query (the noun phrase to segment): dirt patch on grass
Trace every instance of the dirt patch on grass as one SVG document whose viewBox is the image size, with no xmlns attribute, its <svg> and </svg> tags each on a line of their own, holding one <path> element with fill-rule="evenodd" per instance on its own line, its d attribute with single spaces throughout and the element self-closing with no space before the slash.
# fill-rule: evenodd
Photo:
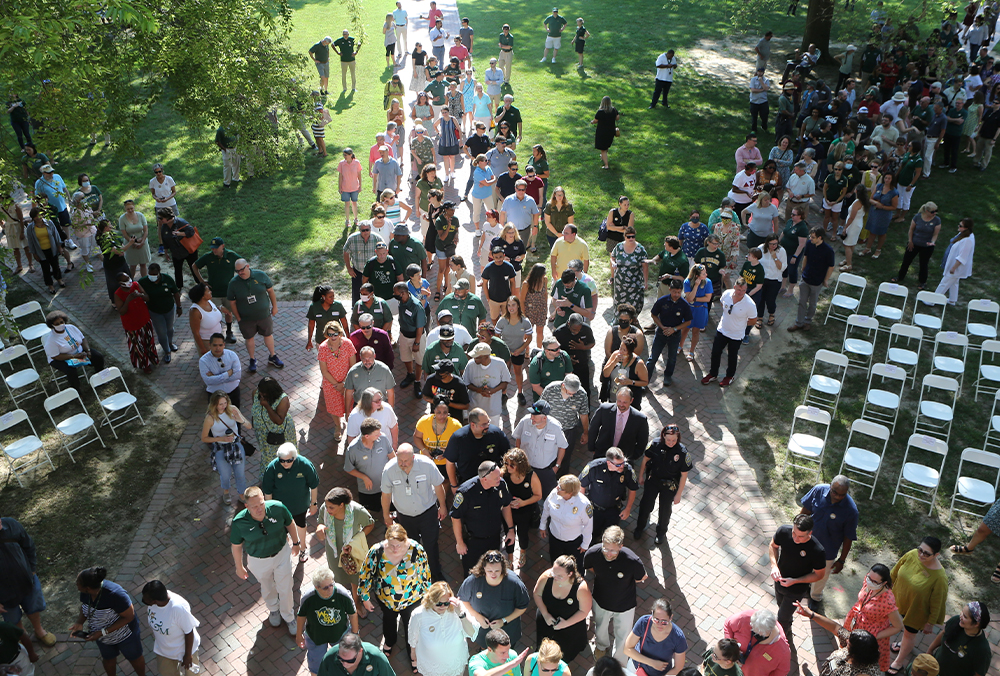
<svg viewBox="0 0 1000 676">
<path fill-rule="evenodd" d="M 745 89 L 754 73 L 756 57 L 754 49 L 759 40 L 759 36 L 732 36 L 716 38 L 702 38 L 685 55 L 685 62 L 700 75 L 711 77 L 729 86 Z M 786 55 L 791 53 L 801 45 L 801 37 L 775 37 L 771 41 L 771 57 L 768 68 L 768 76 L 776 80 L 783 71 L 786 63 Z M 830 49 L 837 54 L 845 47 L 847 43 L 833 43 Z M 827 69 L 821 67 L 818 71 L 821 76 L 827 76 Z M 775 95 L 779 93 L 772 88 Z"/>
</svg>

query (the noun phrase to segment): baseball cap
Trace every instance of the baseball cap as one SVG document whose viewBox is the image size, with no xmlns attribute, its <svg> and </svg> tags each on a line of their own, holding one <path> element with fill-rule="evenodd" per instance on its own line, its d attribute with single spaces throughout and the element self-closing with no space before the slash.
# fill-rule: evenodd
<svg viewBox="0 0 1000 676">
<path fill-rule="evenodd" d="M 440 359 L 435 362 L 434 367 L 434 371 L 437 373 L 441 373 L 445 372 L 454 373 L 454 365 L 452 361 L 447 359 Z"/>
<path fill-rule="evenodd" d="M 397 223 L 393 230 L 393 235 L 409 235 L 409 230 L 407 225 L 403 223 Z"/>
<path fill-rule="evenodd" d="M 470 354 L 471 358 L 475 358 L 484 356 L 488 356 L 492 354 L 492 350 L 490 346 L 484 343 L 479 343 L 475 345 Z"/>
<path fill-rule="evenodd" d="M 867 114 L 869 112 L 867 107 L 863 106 L 859 108 L 858 113 L 863 113 Z"/>
<path fill-rule="evenodd" d="M 450 325 L 445 325 L 440 327 L 439 335 L 441 339 L 453 339 L 455 334 L 454 327 Z"/>
<path fill-rule="evenodd" d="M 491 249 L 491 253 L 502 253 L 504 252 L 504 248 L 500 246 L 496 246 Z"/>
<path fill-rule="evenodd" d="M 545 415 L 549 415 L 551 411 L 551 407 L 549 403 L 543 399 L 540 399 L 527 409 L 530 414 Z"/>
<path fill-rule="evenodd" d="M 50 173 L 54 171 L 52 165 L 47 163 L 40 167 L 40 171 L 44 173 Z"/>
<path fill-rule="evenodd" d="M 469 290 L 471 286 L 469 280 L 464 278 L 462 278 L 457 280 L 455 284 L 456 288 Z"/>
<path fill-rule="evenodd" d="M 451 317 L 453 316 L 452 311 L 446 308 L 441 310 L 437 313 L 437 317 L 440 321 L 440 319 L 446 316 Z"/>
<path fill-rule="evenodd" d="M 216 237 L 211 240 L 210 247 L 215 248 L 220 246 L 224 246 L 225 243 L 222 237 Z"/>
</svg>

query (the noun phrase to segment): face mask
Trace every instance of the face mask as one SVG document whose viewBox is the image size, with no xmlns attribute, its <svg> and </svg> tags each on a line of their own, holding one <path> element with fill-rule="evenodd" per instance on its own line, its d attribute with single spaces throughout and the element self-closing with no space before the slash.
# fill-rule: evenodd
<svg viewBox="0 0 1000 676">
<path fill-rule="evenodd" d="M 620 328 L 628 328 L 630 325 L 630 321 L 628 320 L 619 320 L 618 324 Z"/>
<path fill-rule="evenodd" d="M 159 280 L 159 275 L 154 275 L 150 274 L 149 276 L 148 274 L 148 278 L 151 282 L 155 283 Z"/>
<path fill-rule="evenodd" d="M 65 324 L 57 326 L 53 327 L 53 330 L 57 332 L 58 333 L 63 333 L 67 330 Z"/>
<path fill-rule="evenodd" d="M 853 168 L 853 163 L 849 163 L 845 164 L 845 169 L 849 170 Z"/>
<path fill-rule="evenodd" d="M 82 183 L 82 187 L 85 189 L 89 189 L 91 187 L 91 183 L 88 181 L 86 181 Z"/>
<path fill-rule="evenodd" d="M 372 295 L 361 294 L 361 300 L 366 303 L 368 303 L 371 299 Z"/>
</svg>

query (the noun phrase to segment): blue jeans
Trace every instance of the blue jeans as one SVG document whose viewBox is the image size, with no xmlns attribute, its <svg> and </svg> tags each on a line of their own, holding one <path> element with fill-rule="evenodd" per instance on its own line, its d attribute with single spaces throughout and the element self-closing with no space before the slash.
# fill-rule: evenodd
<svg viewBox="0 0 1000 676">
<path fill-rule="evenodd" d="M 229 490 L 233 478 L 235 478 L 236 485 L 236 489 L 239 495 L 244 495 L 246 488 L 245 468 L 246 462 L 245 455 L 242 459 L 242 462 L 232 465 L 226 461 L 224 452 L 220 451 L 215 451 L 215 460 L 220 479 L 220 484 L 224 492 Z"/>
<path fill-rule="evenodd" d="M 650 352 L 650 356 L 646 363 L 649 381 L 652 381 L 657 362 L 662 352 L 666 349 L 667 353 L 667 360 L 665 372 L 665 378 L 671 378 L 673 374 L 677 358 L 677 353 L 680 342 L 681 332 L 676 331 L 667 337 L 658 326 Z"/>
<path fill-rule="evenodd" d="M 303 636 L 305 641 L 307 654 L 307 663 L 309 672 L 313 674 L 318 674 L 322 660 L 331 645 L 325 643 L 321 644 L 316 644 L 304 629 Z"/>
<path fill-rule="evenodd" d="M 433 46 L 432 49 L 432 54 L 437 58 L 438 64 L 438 68 L 443 71 L 446 64 L 445 60 L 445 46 L 439 46 L 441 47 Z"/>
<path fill-rule="evenodd" d="M 162 347 L 165 354 L 170 354 L 173 341 L 174 332 L 173 328 L 175 316 L 175 311 L 173 309 L 165 313 L 158 313 L 150 311 L 150 317 L 157 337 Z"/>
<path fill-rule="evenodd" d="M 7 603 L 2 614 L 3 621 L 16 625 L 21 622 L 23 615 L 32 615 L 46 610 L 46 606 L 39 579 L 36 574 L 32 574 L 32 591 L 15 603 Z"/>
</svg>

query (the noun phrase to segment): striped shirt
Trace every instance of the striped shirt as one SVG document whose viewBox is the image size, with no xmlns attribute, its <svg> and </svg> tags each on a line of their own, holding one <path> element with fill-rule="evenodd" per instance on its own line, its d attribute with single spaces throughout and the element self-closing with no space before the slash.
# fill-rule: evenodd
<svg viewBox="0 0 1000 676">
<path fill-rule="evenodd" d="M 119 620 L 122 613 L 133 605 L 127 592 L 119 584 L 104 580 L 96 600 L 91 598 L 90 593 L 81 593 L 80 597 L 82 614 L 87 620 L 89 632 L 98 632 L 109 627 Z M 133 631 L 138 632 L 138 621 L 134 617 L 131 622 L 100 638 L 99 642 L 109 645 L 119 644 L 132 636 Z"/>
<path fill-rule="evenodd" d="M 351 265 L 357 270 L 362 270 L 367 261 L 375 256 L 375 248 L 376 244 L 383 241 L 381 237 L 375 233 L 371 233 L 366 243 L 359 232 L 355 232 L 349 236 L 344 246 L 344 251 L 350 253 Z"/>
</svg>

